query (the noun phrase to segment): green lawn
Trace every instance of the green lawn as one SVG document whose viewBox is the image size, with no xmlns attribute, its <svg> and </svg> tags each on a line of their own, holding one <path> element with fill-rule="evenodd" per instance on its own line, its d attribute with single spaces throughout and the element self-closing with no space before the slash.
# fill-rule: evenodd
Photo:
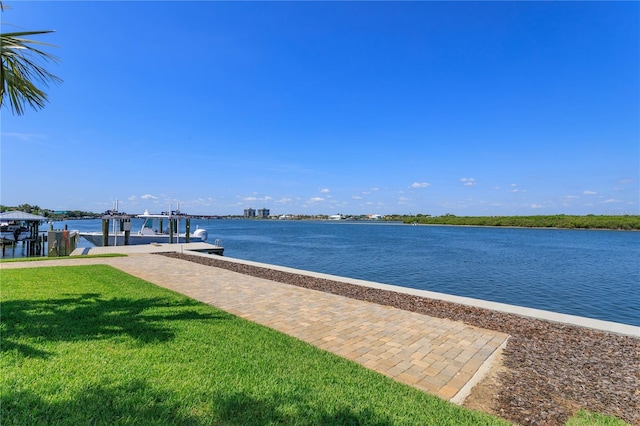
<svg viewBox="0 0 640 426">
<path fill-rule="evenodd" d="M 595 426 L 593 425 L 602 426 L 624 426 L 628 424 L 621 420 L 614 417 L 599 414 L 583 410 L 579 410 L 566 424 L 566 426 Z"/>
<path fill-rule="evenodd" d="M 98 265 L 1 270 L 0 425 L 108 425 L 121 424 L 144 425 L 259 425 L 280 424 L 313 425 L 488 425 L 508 423 L 493 417 L 459 407 L 399 383 L 295 339 L 138 279 L 108 266 Z M 617 424 L 614 419 L 582 412 L 570 424 Z"/>
<path fill-rule="evenodd" d="M 506 424 L 498 419 L 459 407 L 406 386 L 300 341 L 140 280 L 106 265 L 56 268 L 6 269 L 2 271 L 2 333 L 0 382 L 2 425 L 24 424 L 159 424 L 197 425 L 204 424 L 246 425 L 285 424 L 358 424 L 378 425 L 405 424 Z"/>
</svg>

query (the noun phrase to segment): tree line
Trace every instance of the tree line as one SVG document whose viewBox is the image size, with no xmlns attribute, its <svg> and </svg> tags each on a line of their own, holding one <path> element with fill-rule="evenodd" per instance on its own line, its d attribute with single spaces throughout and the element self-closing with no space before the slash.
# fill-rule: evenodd
<svg viewBox="0 0 640 426">
<path fill-rule="evenodd" d="M 101 215 L 91 212 L 76 210 L 69 210 L 59 211 L 42 208 L 37 205 L 21 204 L 17 206 L 10 206 L 0 205 L 0 212 L 12 211 L 14 210 L 28 213 L 45 217 L 54 220 L 76 219 L 90 217 L 100 217 Z"/>
<path fill-rule="evenodd" d="M 419 215 L 396 215 L 384 217 L 388 220 L 398 220 L 408 224 L 415 223 L 420 224 L 449 225 L 521 227 L 579 229 L 601 229 L 624 230 L 640 230 L 640 215 L 566 215 L 562 214 L 556 215 L 521 216 L 457 216 L 450 214 L 435 216 L 418 214 Z"/>
</svg>

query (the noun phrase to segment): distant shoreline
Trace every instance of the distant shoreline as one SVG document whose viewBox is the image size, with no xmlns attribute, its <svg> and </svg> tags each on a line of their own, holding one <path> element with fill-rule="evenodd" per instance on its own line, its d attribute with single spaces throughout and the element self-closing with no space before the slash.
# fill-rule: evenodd
<svg viewBox="0 0 640 426">
<path fill-rule="evenodd" d="M 607 230 L 640 230 L 640 215 L 588 215 L 584 216 L 568 215 L 524 216 L 457 216 L 453 215 L 435 216 L 419 216 L 398 216 L 397 219 L 408 224 L 466 226 L 472 226 L 518 228 L 566 229 Z"/>
<path fill-rule="evenodd" d="M 460 227 L 487 228 L 519 229 L 564 230 L 589 231 L 632 231 L 636 232 L 640 231 L 640 228 L 636 229 L 605 228 L 577 228 L 555 227 L 545 227 L 523 226 L 516 226 L 488 225 L 465 225 L 443 224 L 430 223 L 426 224 L 422 224 L 418 223 L 417 226 L 437 226 Z M 404 223 L 402 224 L 412 225 Z"/>
</svg>

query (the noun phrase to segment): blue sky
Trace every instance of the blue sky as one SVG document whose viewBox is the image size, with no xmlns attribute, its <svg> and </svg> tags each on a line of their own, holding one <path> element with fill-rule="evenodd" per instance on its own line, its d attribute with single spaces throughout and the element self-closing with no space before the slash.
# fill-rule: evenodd
<svg viewBox="0 0 640 426">
<path fill-rule="evenodd" d="M 2 32 L 24 29 L 55 29 L 56 33 L 38 38 L 59 46 L 49 50 L 62 60 L 48 68 L 65 82 L 48 89 L 50 101 L 45 109 L 16 116 L 2 108 L 1 204 L 31 203 L 47 208 L 104 211 L 118 198 L 123 212 L 160 211 L 179 202 L 183 211 L 194 214 L 241 214 L 245 208 L 269 208 L 273 214 L 431 214 L 435 215 L 640 214 L 640 2 L 4 2 L 13 8 L 2 14 Z"/>
</svg>

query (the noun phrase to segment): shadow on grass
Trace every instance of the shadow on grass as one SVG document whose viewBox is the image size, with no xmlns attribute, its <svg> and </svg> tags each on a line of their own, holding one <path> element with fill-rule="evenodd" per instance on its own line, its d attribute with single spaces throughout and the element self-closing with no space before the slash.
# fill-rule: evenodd
<svg viewBox="0 0 640 426">
<path fill-rule="evenodd" d="M 240 393 L 205 401 L 200 401 L 194 406 L 188 406 L 189 402 L 178 397 L 170 391 L 154 389 L 142 380 L 135 380 L 123 385 L 91 385 L 79 390 L 74 398 L 54 401 L 29 391 L 10 390 L 3 392 L 0 402 L 0 416 L 6 424 L 54 424 L 58 425 L 107 424 L 182 425 L 186 426 L 210 424 L 239 425 L 289 424 L 304 425 L 360 425 L 387 426 L 394 423 L 369 409 L 357 412 L 347 407 L 331 409 L 331 413 L 318 412 L 300 397 L 284 395 L 259 399 Z"/>
<path fill-rule="evenodd" d="M 202 424 L 197 418 L 180 413 L 180 407 L 170 392 L 156 391 L 152 389 L 143 381 L 137 380 L 123 385 L 115 386 L 88 386 L 78 392 L 76 397 L 60 401 L 52 401 L 32 392 L 9 390 L 2 395 L 0 407 L 1 419 L 8 424 L 43 424 L 70 425 L 93 424 L 136 424 L 179 425 L 189 426 Z"/>
<path fill-rule="evenodd" d="M 48 353 L 35 347 L 29 346 L 25 339 L 51 342 L 64 341 L 68 342 L 107 339 L 119 336 L 127 336 L 141 343 L 165 342 L 173 338 L 175 334 L 169 326 L 172 321 L 226 319 L 229 315 L 223 312 L 206 314 L 187 309 L 201 304 L 195 301 L 157 297 L 151 298 L 120 298 L 102 299 L 98 293 L 88 293 L 77 296 L 45 300 L 11 300 L 2 303 L 2 323 L 3 331 L 1 351 L 17 350 L 26 357 L 46 357 Z"/>
<path fill-rule="evenodd" d="M 375 413 L 367 408 L 359 412 L 348 407 L 335 408 L 328 412 L 318 412 L 316 407 L 312 407 L 302 398 L 290 395 L 278 395 L 263 399 L 259 399 L 244 393 L 237 393 L 220 397 L 215 402 L 216 408 L 216 418 L 219 423 L 227 425 L 245 425 L 284 424 L 326 425 L 356 425 L 389 426 L 394 423 L 390 420 L 385 418 L 379 413 Z"/>
</svg>

